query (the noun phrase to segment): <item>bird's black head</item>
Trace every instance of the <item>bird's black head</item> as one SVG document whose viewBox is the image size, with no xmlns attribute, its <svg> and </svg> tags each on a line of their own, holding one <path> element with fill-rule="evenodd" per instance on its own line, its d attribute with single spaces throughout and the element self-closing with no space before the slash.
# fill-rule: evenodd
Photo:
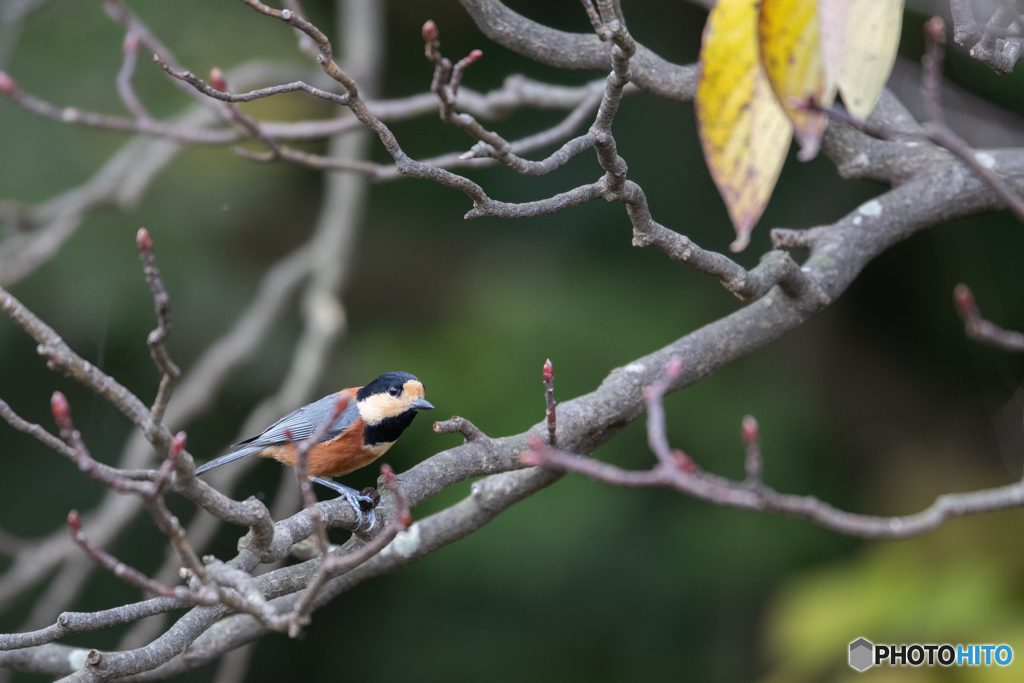
<svg viewBox="0 0 1024 683">
<path fill-rule="evenodd" d="M 393 372 L 382 375 L 357 391 L 357 406 L 361 416 L 366 425 L 366 443 L 389 443 L 397 439 L 419 411 L 434 408 L 424 397 L 424 389 L 422 383 L 413 375 L 403 372 Z"/>
</svg>

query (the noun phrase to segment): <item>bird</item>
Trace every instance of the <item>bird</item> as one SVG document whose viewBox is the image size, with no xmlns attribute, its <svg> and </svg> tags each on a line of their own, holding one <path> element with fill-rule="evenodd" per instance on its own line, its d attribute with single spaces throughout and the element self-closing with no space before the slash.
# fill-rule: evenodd
<svg viewBox="0 0 1024 683">
<path fill-rule="evenodd" d="M 333 419 L 322 439 L 308 451 L 307 473 L 313 481 L 334 490 L 347 500 L 357 514 L 357 530 L 363 526 L 362 508 L 368 509 L 369 532 L 375 523 L 374 507 L 377 501 L 365 494 L 333 481 L 331 477 L 342 476 L 370 464 L 390 449 L 420 411 L 434 409 L 433 405 L 424 398 L 424 386 L 414 375 L 404 372 L 388 372 L 364 386 L 344 389 L 291 412 L 257 435 L 233 445 L 229 452 L 202 465 L 195 471 L 198 475 L 220 466 L 251 455 L 273 458 L 287 465 L 296 466 L 296 451 L 294 445 L 310 436 L 322 425 Z"/>
</svg>

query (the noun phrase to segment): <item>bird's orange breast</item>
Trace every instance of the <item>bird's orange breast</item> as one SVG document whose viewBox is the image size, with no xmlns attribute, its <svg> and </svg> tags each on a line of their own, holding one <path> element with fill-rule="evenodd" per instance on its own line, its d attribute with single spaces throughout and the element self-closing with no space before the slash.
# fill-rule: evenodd
<svg viewBox="0 0 1024 683">
<path fill-rule="evenodd" d="M 379 456 L 364 444 L 364 425 L 360 419 L 354 425 L 336 439 L 318 444 L 311 449 L 309 456 L 309 475 L 321 477 L 341 476 L 367 465 Z"/>
<path fill-rule="evenodd" d="M 358 418 L 355 423 L 333 440 L 322 442 L 311 448 L 308 458 L 308 474 L 312 477 L 322 477 L 341 476 L 367 465 L 384 453 L 391 444 L 381 444 L 372 448 L 364 444 L 364 422 Z M 296 462 L 295 449 L 290 443 L 277 446 L 271 446 L 257 454 L 261 457 L 271 457 L 284 464 L 295 467 Z M 355 387 L 336 392 L 339 396 L 346 395 L 353 404 L 356 400 L 356 395 L 359 388 Z"/>
</svg>

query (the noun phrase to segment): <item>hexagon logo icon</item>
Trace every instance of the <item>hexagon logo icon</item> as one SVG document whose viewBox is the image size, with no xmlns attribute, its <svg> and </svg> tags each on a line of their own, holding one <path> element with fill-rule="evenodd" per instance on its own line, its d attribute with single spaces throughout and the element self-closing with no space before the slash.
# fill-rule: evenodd
<svg viewBox="0 0 1024 683">
<path fill-rule="evenodd" d="M 849 665 L 856 670 L 862 672 L 873 666 L 873 644 L 862 637 L 850 643 L 849 648 Z"/>
</svg>

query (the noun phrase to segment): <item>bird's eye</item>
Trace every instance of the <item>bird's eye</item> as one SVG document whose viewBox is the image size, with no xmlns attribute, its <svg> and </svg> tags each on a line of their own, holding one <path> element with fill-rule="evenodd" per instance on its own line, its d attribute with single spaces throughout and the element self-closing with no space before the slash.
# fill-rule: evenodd
<svg viewBox="0 0 1024 683">
<path fill-rule="evenodd" d="M 388 388 L 387 393 L 393 397 L 397 397 L 401 393 L 401 389 L 397 386 L 393 385 Z"/>
</svg>

